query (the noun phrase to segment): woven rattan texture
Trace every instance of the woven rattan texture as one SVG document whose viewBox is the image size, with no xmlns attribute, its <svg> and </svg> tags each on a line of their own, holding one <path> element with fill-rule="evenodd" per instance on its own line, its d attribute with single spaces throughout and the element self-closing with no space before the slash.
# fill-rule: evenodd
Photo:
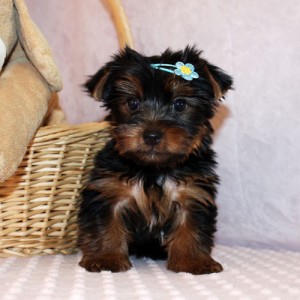
<svg viewBox="0 0 300 300">
<path fill-rule="evenodd" d="M 76 223 L 76 206 L 79 192 L 91 166 L 96 153 L 109 138 L 109 128 L 107 123 L 90 123 L 76 126 L 68 125 L 48 127 L 42 127 L 36 134 L 20 166 L 14 176 L 10 178 L 0 185 L 0 258 L 12 255 L 25 256 L 40 254 L 52 254 L 59 253 L 68 254 L 74 252 L 76 245 L 77 228 Z"/>
</svg>

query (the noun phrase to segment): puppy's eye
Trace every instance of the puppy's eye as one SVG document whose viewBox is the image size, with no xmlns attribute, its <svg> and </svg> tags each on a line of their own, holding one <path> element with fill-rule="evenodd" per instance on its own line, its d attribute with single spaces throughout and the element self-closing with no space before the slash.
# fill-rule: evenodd
<svg viewBox="0 0 300 300">
<path fill-rule="evenodd" d="M 173 106 L 175 111 L 178 112 L 182 112 L 186 109 L 187 105 L 186 101 L 182 99 L 176 99 L 175 101 L 174 99 Z"/>
<path fill-rule="evenodd" d="M 134 98 L 131 98 L 127 100 L 127 105 L 130 110 L 135 111 L 139 109 L 140 105 L 140 104 L 139 100 L 138 100 Z"/>
</svg>

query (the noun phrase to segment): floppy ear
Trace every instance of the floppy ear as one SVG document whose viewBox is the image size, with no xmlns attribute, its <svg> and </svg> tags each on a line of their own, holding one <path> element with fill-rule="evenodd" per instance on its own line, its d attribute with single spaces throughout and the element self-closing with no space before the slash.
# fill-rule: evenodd
<svg viewBox="0 0 300 300">
<path fill-rule="evenodd" d="M 110 73 L 109 70 L 110 68 L 106 66 L 106 67 L 101 68 L 97 73 L 90 77 L 90 78 L 84 85 L 84 86 L 86 89 L 91 95 L 94 98 L 98 101 L 101 101 L 103 97 L 103 93 L 104 87 L 107 81 L 108 77 Z"/>
<path fill-rule="evenodd" d="M 103 100 L 104 94 L 106 89 L 105 88 L 108 78 L 112 72 L 110 70 L 115 69 L 123 65 L 124 62 L 133 61 L 137 63 L 141 63 L 140 62 L 141 55 L 139 53 L 127 46 L 125 46 L 117 55 L 113 56 L 113 60 L 109 62 L 95 74 L 83 85 L 86 89 L 91 95 L 93 97 L 98 101 Z"/>
<path fill-rule="evenodd" d="M 233 82 L 233 81 L 232 77 L 228 75 L 221 69 L 215 66 L 208 63 L 206 66 L 206 69 L 208 78 L 212 85 L 214 93 L 214 96 L 215 100 L 220 100 L 225 94 L 228 90 L 232 88 Z"/>
</svg>

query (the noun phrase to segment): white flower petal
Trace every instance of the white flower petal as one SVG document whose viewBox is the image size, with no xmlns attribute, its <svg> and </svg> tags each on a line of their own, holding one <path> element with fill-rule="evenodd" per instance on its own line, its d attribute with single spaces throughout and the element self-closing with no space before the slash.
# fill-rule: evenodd
<svg viewBox="0 0 300 300">
<path fill-rule="evenodd" d="M 174 73 L 177 75 L 182 76 L 182 74 L 181 70 L 177 69 L 175 69 Z"/>
<path fill-rule="evenodd" d="M 184 74 L 182 77 L 186 80 L 191 81 L 193 78 L 189 75 Z"/>
<path fill-rule="evenodd" d="M 183 65 L 184 67 L 184 63 L 179 61 L 180 62 L 178 62 L 174 65 L 178 68 L 182 67 Z"/>
<path fill-rule="evenodd" d="M 193 78 L 199 78 L 199 74 L 197 72 L 193 72 L 189 75 Z"/>
</svg>

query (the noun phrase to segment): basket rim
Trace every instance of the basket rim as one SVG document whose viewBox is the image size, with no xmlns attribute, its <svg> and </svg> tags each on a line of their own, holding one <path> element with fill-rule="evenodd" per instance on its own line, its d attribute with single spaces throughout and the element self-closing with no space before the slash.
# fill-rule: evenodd
<svg viewBox="0 0 300 300">
<path fill-rule="evenodd" d="M 43 126 L 38 129 L 35 135 L 35 137 L 42 137 L 48 134 L 54 134 L 58 132 L 73 130 L 85 130 L 96 131 L 108 129 L 110 127 L 110 123 L 107 121 L 104 121 L 100 122 L 93 122 L 78 124 L 63 124 L 57 125 Z"/>
</svg>

